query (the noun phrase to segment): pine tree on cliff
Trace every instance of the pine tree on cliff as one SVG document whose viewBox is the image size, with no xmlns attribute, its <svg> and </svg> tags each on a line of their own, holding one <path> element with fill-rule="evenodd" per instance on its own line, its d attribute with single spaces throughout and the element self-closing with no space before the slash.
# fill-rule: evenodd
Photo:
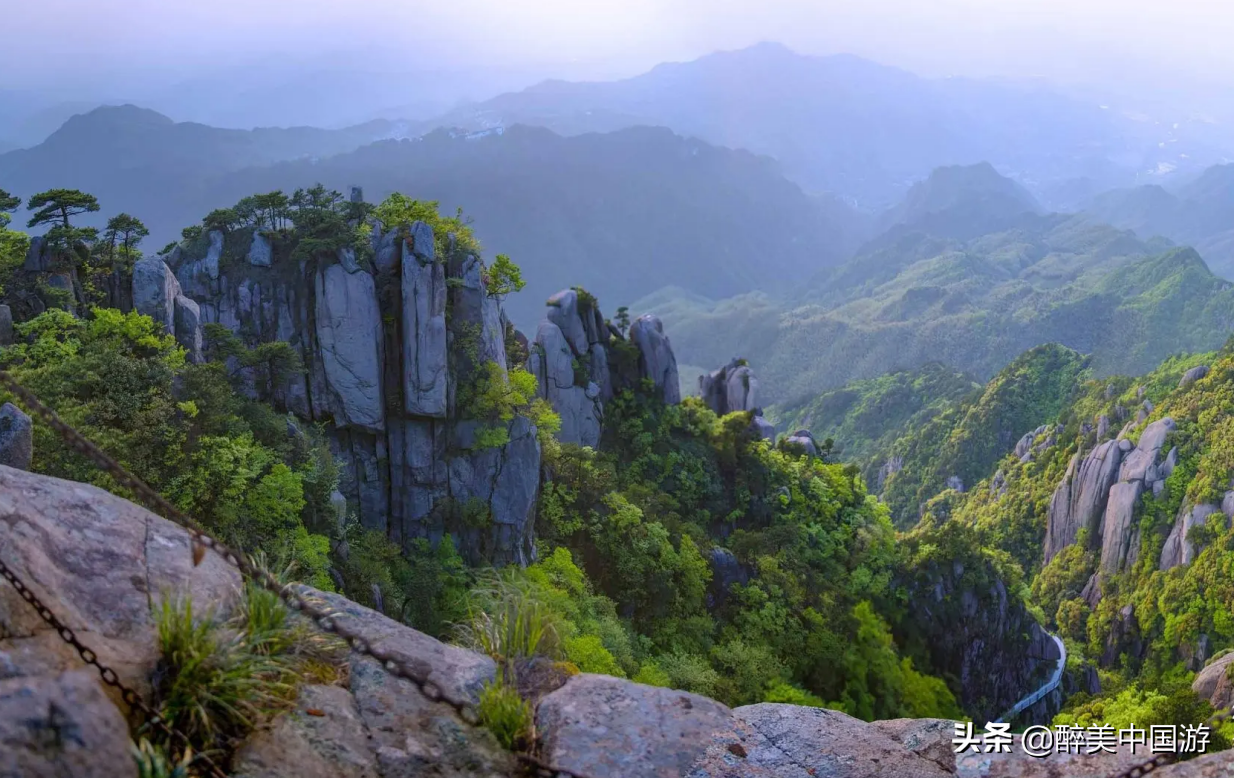
<svg viewBox="0 0 1234 778">
<path fill-rule="evenodd" d="M 11 195 L 6 191 L 0 188 L 0 230 L 5 229 L 10 222 L 11 218 L 9 213 L 17 209 L 21 203 L 21 198 Z"/>
<path fill-rule="evenodd" d="M 115 268 L 117 264 L 128 267 L 138 258 L 137 248 L 143 238 L 149 235 L 149 229 L 137 218 L 122 212 L 109 220 L 104 235 L 107 246 L 106 258 L 109 266 Z"/>
<path fill-rule="evenodd" d="M 27 205 L 27 209 L 36 212 L 27 222 L 27 228 L 49 225 L 49 229 L 45 236 L 50 249 L 69 271 L 75 296 L 79 305 L 85 305 L 85 294 L 79 279 L 78 268 L 86 259 L 77 250 L 78 244 L 94 242 L 98 236 L 98 229 L 92 228 L 74 227 L 70 221 L 71 217 L 99 211 L 100 207 L 95 196 L 73 189 L 52 189 L 32 196 Z"/>
</svg>

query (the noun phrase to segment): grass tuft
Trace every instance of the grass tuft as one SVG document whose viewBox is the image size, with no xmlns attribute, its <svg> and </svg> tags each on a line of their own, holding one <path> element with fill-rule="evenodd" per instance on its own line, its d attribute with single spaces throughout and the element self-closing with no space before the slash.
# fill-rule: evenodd
<svg viewBox="0 0 1234 778">
<path fill-rule="evenodd" d="M 467 621 L 456 628 L 456 638 L 459 643 L 488 655 L 500 664 L 508 666 L 518 659 L 539 656 L 558 658 L 561 653 L 561 643 L 558 625 L 559 617 L 533 593 L 529 585 L 510 576 L 492 574 L 482 581 L 472 590 Z"/>
<path fill-rule="evenodd" d="M 345 644 L 335 636 L 319 633 L 300 617 L 290 612 L 275 594 L 250 584 L 246 587 L 235 615 L 226 621 L 216 619 L 213 613 L 195 614 L 190 598 L 165 598 L 156 614 L 161 661 L 154 681 L 156 706 L 169 725 L 184 733 L 198 751 L 228 751 L 254 727 L 292 705 L 301 683 L 337 683 L 344 678 L 347 653 Z"/>
<path fill-rule="evenodd" d="M 532 710 L 530 704 L 520 696 L 516 689 L 505 682 L 503 673 L 500 669 L 494 681 L 487 683 L 481 691 L 477 710 L 481 724 L 494 735 L 503 748 L 513 751 L 525 749 L 532 739 Z"/>
<path fill-rule="evenodd" d="M 190 768 L 194 760 L 192 748 L 186 749 L 178 761 L 170 757 L 164 747 L 155 745 L 143 738 L 140 742 L 131 747 L 132 754 L 137 767 L 137 778 L 191 778 Z"/>
</svg>

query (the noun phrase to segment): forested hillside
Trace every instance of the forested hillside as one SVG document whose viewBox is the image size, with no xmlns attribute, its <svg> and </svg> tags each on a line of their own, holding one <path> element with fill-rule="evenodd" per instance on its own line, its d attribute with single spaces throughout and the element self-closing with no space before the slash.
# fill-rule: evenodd
<svg viewBox="0 0 1234 778">
<path fill-rule="evenodd" d="M 262 549 L 270 565 L 326 591 L 337 591 L 428 633 L 509 659 L 513 650 L 566 662 L 568 667 L 709 695 L 731 705 L 775 701 L 844 710 L 860 718 L 991 715 L 1009 705 L 1042 672 L 1041 631 L 1015 593 L 1019 574 L 951 528 L 921 531 L 899 544 L 887 508 L 868 492 L 857 466 L 761 436 L 748 410 L 718 415 L 701 399 L 677 400 L 672 346 L 655 318 L 602 317 L 596 298 L 580 288 L 555 296 L 530 344 L 507 321 L 501 300 L 523 288 L 522 272 L 503 254 L 482 262 L 472 229 L 428 203 L 396 195 L 375 206 L 314 186 L 288 195 L 261 194 L 209 215 L 159 257 L 144 253 L 140 220 L 116 215 L 102 234 L 61 221 L 27 253 L 25 235 L 4 230 L 4 312 L 17 319 L 0 354 L 0 365 L 120 461 L 230 544 Z M 35 423 L 32 467 L 36 472 L 118 488 L 46 427 Z M 969 642 L 939 642 L 935 634 L 963 615 L 929 605 L 939 586 L 1000 617 L 965 627 Z M 521 648 L 485 643 L 486 626 L 509 615 L 531 620 L 540 637 Z M 30 204 L 83 212 L 104 206 L 85 193 L 61 190 L 37 195 Z M 603 421 L 601 438 L 585 447 L 575 442 L 588 430 L 585 397 Z M 407 455 L 387 442 L 410 441 Z"/>
<path fill-rule="evenodd" d="M 674 329 L 682 359 L 691 364 L 721 363 L 731 353 L 749 354 L 760 374 L 770 379 L 768 402 L 796 401 L 851 382 L 936 361 L 986 380 L 1024 351 L 1049 342 L 1059 343 L 1091 356 L 1098 375 L 1144 372 L 1175 351 L 1212 349 L 1221 344 L 1234 321 L 1234 284 L 1213 275 L 1199 254 L 1159 238 L 1145 241 L 1087 217 L 1032 213 L 1030 200 L 982 195 L 989 174 L 973 168 L 959 197 L 948 184 L 960 171 L 950 171 L 924 185 L 900 213 L 918 213 L 916 225 L 896 226 L 864 245 L 854 258 L 837 268 L 821 269 L 788 305 L 751 294 L 718 301 L 662 293 L 638 303 L 661 314 Z M 984 223 L 998 231 L 956 238 L 970 224 Z M 1010 181 L 1002 191 L 1015 192 Z"/>
</svg>

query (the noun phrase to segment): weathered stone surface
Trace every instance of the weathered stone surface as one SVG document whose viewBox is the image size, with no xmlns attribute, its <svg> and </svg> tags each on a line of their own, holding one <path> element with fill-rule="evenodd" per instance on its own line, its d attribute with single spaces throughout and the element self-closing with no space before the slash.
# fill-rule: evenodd
<svg viewBox="0 0 1234 778">
<path fill-rule="evenodd" d="M 761 415 L 757 415 L 752 418 L 751 423 L 753 429 L 756 435 L 761 439 L 774 442 L 776 434 L 775 426 Z"/>
<path fill-rule="evenodd" d="M 133 267 L 132 290 L 134 308 L 138 313 L 149 316 L 157 323 L 162 326 L 167 334 L 175 335 L 175 299 L 181 292 L 179 283 L 167 264 L 160 257 L 150 257 L 136 262 Z"/>
<path fill-rule="evenodd" d="M 129 778 L 137 775 L 136 765 L 129 752 L 130 739 L 127 723 L 121 713 L 102 690 L 96 673 L 91 670 L 78 670 L 54 676 L 24 677 L 0 681 L 0 777 L 9 778 Z"/>
<path fill-rule="evenodd" d="M 955 722 L 941 719 L 896 719 L 871 722 L 872 726 L 891 739 L 901 744 L 911 751 L 933 762 L 945 771 L 954 773 L 956 765 L 956 758 L 953 740 L 955 733 Z"/>
<path fill-rule="evenodd" d="M 258 230 L 255 230 L 253 234 L 249 249 L 246 258 L 247 262 L 251 265 L 257 267 L 271 267 L 273 258 L 273 250 L 270 240 Z"/>
<path fill-rule="evenodd" d="M 888 478 L 897 473 L 903 468 L 903 457 L 899 456 L 893 456 L 888 458 L 879 469 L 878 478 L 878 489 L 881 492 Z"/>
<path fill-rule="evenodd" d="M 951 773 L 870 725 L 838 711 L 781 704 L 764 703 L 734 709 L 731 727 L 716 732 L 711 738 L 706 753 L 685 775 L 689 778 L 810 778 L 815 775 L 836 778 L 943 778 Z M 657 775 L 646 771 L 630 775 Z"/>
<path fill-rule="evenodd" d="M 23 270 L 31 272 L 47 272 L 51 266 L 51 253 L 47 248 L 46 241 L 43 236 L 35 236 L 31 238 L 23 268 Z"/>
<path fill-rule="evenodd" d="M 1143 481 L 1137 481 L 1116 483 L 1110 490 L 1104 520 L 1104 530 L 1102 546 L 1101 563 L 1102 570 L 1108 573 L 1120 572 L 1127 565 L 1138 531 L 1133 531 L 1133 520 L 1135 507 L 1144 489 Z"/>
<path fill-rule="evenodd" d="M 178 294 L 174 300 L 174 320 L 175 336 L 177 340 L 186 350 L 188 359 L 196 364 L 204 361 L 203 348 L 203 327 L 198 304 L 182 294 Z"/>
<path fill-rule="evenodd" d="M 421 220 L 411 224 L 408 234 L 410 253 L 422 263 L 428 263 L 436 260 L 436 247 L 434 234 L 430 226 Z"/>
<path fill-rule="evenodd" d="M 33 452 L 33 427 L 31 418 L 12 403 L 5 403 L 0 409 L 0 465 L 25 471 L 30 469 Z"/>
<path fill-rule="evenodd" d="M 370 241 L 374 250 L 374 265 L 379 273 L 390 272 L 397 266 L 400 254 L 398 241 L 400 233 L 398 229 L 389 230 L 383 233 L 379 226 L 374 225 Z"/>
<path fill-rule="evenodd" d="M 13 319 L 10 306 L 6 305 L 0 305 L 0 346 L 6 346 L 13 344 Z"/>
<path fill-rule="evenodd" d="M 1193 506 L 1184 504 L 1180 510 L 1173 527 L 1162 549 L 1158 568 L 1163 571 L 1182 564 L 1189 564 L 1202 549 L 1196 549 L 1188 538 L 1192 529 L 1204 525 L 1210 515 L 1220 512 L 1220 507 L 1213 504 L 1204 504 Z"/>
<path fill-rule="evenodd" d="M 542 740 L 543 758 L 560 768 L 577 771 L 595 778 L 676 778 L 685 774 L 692 763 L 703 754 L 712 733 L 725 727 L 730 717 L 729 709 L 710 699 L 680 691 L 642 685 L 606 676 L 585 674 L 574 676 L 561 688 L 542 699 L 536 713 L 536 725 Z"/>
<path fill-rule="evenodd" d="M 444 643 L 356 603 L 338 594 L 320 591 L 302 585 L 299 589 L 308 596 L 324 601 L 329 608 L 337 613 L 336 618 L 349 629 L 364 635 L 369 639 L 371 647 L 384 651 L 393 659 L 410 665 L 430 669 L 427 678 L 455 698 L 477 700 L 483 684 L 495 677 L 496 665 L 489 658 L 462 648 Z"/>
<path fill-rule="evenodd" d="M 956 756 L 957 767 L 955 775 L 959 778 L 1105 778 L 1118 774 L 1146 760 L 1150 756 L 1142 746 L 1138 750 L 1138 754 L 1132 754 L 1129 747 L 1118 748 L 1115 754 L 1104 752 L 1095 754 L 1075 753 L 1055 753 L 1045 758 L 1031 756 L 1026 753 L 1017 734 L 1009 753 L 978 753 L 972 750 Z"/>
<path fill-rule="evenodd" d="M 1088 528 L 1095 536 L 1105 511 L 1110 487 L 1116 482 L 1123 451 L 1118 441 L 1108 441 L 1099 445 L 1081 460 L 1079 453 L 1072 459 L 1065 476 L 1053 495 L 1047 517 L 1047 530 L 1045 544 L 1045 558 L 1046 564 L 1061 550 L 1074 542 L 1080 529 Z"/>
<path fill-rule="evenodd" d="M 949 477 L 945 480 L 944 484 L 947 489 L 952 489 L 958 492 L 964 492 L 965 487 L 961 478 L 953 475 Z"/>
<path fill-rule="evenodd" d="M 1180 380 L 1179 388 L 1185 388 L 1193 384 L 1197 381 L 1207 376 L 1210 370 L 1209 366 L 1205 365 L 1201 365 L 1192 368 L 1187 371 Z"/>
<path fill-rule="evenodd" d="M 346 246 L 338 249 L 336 254 L 339 264 L 349 273 L 357 273 L 363 270 L 357 259 L 354 248 L 350 246 Z"/>
<path fill-rule="evenodd" d="M 786 443 L 798 445 L 802 447 L 809 456 L 817 456 L 819 452 L 818 447 L 812 435 L 808 430 L 801 429 L 796 431 L 791 435 L 786 438 Z"/>
<path fill-rule="evenodd" d="M 1156 480 L 1154 471 L 1167 435 L 1177 427 L 1172 418 L 1166 417 L 1148 425 L 1143 432 L 1135 449 L 1125 457 L 1119 472 L 1119 481 L 1141 480 Z"/>
<path fill-rule="evenodd" d="M 318 271 L 316 283 L 316 331 L 326 380 L 333 397 L 332 407 L 338 423 L 378 431 L 384 428 L 381 356 L 382 322 L 376 299 L 373 278 L 367 273 L 348 274 L 340 265 L 335 264 Z"/>
<path fill-rule="evenodd" d="M 208 552 L 199 566 L 194 566 L 190 537 L 184 530 L 145 510 L 96 487 L 0 467 L 0 548 L 5 549 L 5 562 L 85 642 L 130 685 L 145 690 L 157 659 L 155 626 L 150 609 L 168 595 L 188 594 L 197 603 L 214 603 L 222 612 L 240 585 L 239 573 L 216 555 Z M 80 660 L 9 586 L 0 587 L 0 652 L 7 653 L 19 674 L 32 675 L 55 673 L 80 666 Z"/>
<path fill-rule="evenodd" d="M 466 726 L 447 704 L 430 702 L 412 683 L 389 674 L 373 658 L 353 658 L 350 679 L 350 689 L 355 699 L 361 719 L 375 749 L 379 775 L 386 778 L 505 778 L 514 773 L 514 761 L 510 754 L 502 749 L 488 731 Z M 438 665 L 433 664 L 434 678 L 449 681 L 448 673 L 438 674 Z"/>
<path fill-rule="evenodd" d="M 665 404 L 678 404 L 681 400 L 677 363 L 669 339 L 665 334 L 661 320 L 656 316 L 648 314 L 640 317 L 630 327 L 630 339 L 640 351 L 640 371 L 642 375 L 651 378 Z"/>
<path fill-rule="evenodd" d="M 1160 775 L 1164 778 L 1228 778 L 1234 774 L 1234 752 L 1228 751 L 1223 751 L 1199 757 L 1195 759 L 1167 766 L 1153 773 L 1154 777 Z"/>
<path fill-rule="evenodd" d="M 402 267 L 402 349 L 405 410 L 408 414 L 442 418 L 447 415 L 448 384 L 445 271 L 442 264 L 433 260 L 423 260 L 413 254 L 405 258 Z M 426 245 L 433 246 L 430 229 Z"/>
<path fill-rule="evenodd" d="M 547 300 L 548 310 L 546 314 L 547 320 L 557 325 L 561 330 L 575 357 L 587 354 L 589 349 L 589 341 L 581 316 L 577 292 L 568 288 L 557 293 Z"/>
<path fill-rule="evenodd" d="M 712 373 L 698 376 L 700 395 L 706 404 L 719 416 L 736 411 L 749 411 L 758 409 L 757 400 L 758 382 L 752 370 L 740 359 L 735 359 Z"/>
<path fill-rule="evenodd" d="M 235 778 L 378 778 L 376 759 L 354 698 L 348 690 L 337 686 L 308 685 L 302 687 L 294 709 L 278 717 L 271 726 L 252 735 L 237 751 L 231 774 Z"/>
<path fill-rule="evenodd" d="M 1234 703 L 1234 684 L 1229 677 L 1230 666 L 1234 661 L 1234 651 L 1223 655 L 1212 661 L 1198 673 L 1191 686 L 1192 690 L 1200 697 L 1209 701 L 1215 709 L 1219 710 L 1227 708 Z"/>
<path fill-rule="evenodd" d="M 597 446 L 600 438 L 602 411 L 602 392 L 597 385 L 591 393 L 586 386 L 575 386 L 574 355 L 567 338 L 558 325 L 546 318 L 539 326 L 529 359 L 529 370 L 536 376 L 541 394 L 561 417 L 561 427 L 557 438 L 563 442 L 592 447 Z"/>
<path fill-rule="evenodd" d="M 220 265 L 225 242 L 225 235 L 219 231 L 211 231 L 208 236 L 209 246 L 205 256 L 197 259 L 188 258 L 181 246 L 177 246 L 167 257 L 167 263 L 175 271 L 182 293 L 201 304 L 208 301 L 219 293 Z"/>
</svg>

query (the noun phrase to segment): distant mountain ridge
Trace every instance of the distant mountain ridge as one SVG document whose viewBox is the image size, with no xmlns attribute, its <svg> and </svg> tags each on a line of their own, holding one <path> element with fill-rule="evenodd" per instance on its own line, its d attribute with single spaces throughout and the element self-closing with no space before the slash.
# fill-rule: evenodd
<svg viewBox="0 0 1234 778">
<path fill-rule="evenodd" d="M 1197 252 L 1162 239 L 1145 241 L 1087 216 L 1022 211 L 1034 205 L 1012 182 L 1000 183 L 992 172 L 981 167 L 940 171 L 881 221 L 893 228 L 865 244 L 853 258 L 837 267 L 823 269 L 798 289 L 792 305 L 749 294 L 717 301 L 677 298 L 661 293 L 637 304 L 658 313 L 673 330 L 675 346 L 685 364 L 717 364 L 733 353 L 746 355 L 771 392 L 768 403 L 813 396 L 859 379 L 871 379 L 895 370 L 914 370 L 936 361 L 980 379 L 989 378 L 1020 353 L 1044 343 L 1059 343 L 1091 356 L 1096 374 L 1143 372 L 1174 352 L 1214 349 L 1234 330 L 1234 284 L 1215 276 Z M 981 217 L 992 232 L 967 236 L 981 230 Z M 953 218 L 957 213 L 975 217 L 971 223 Z"/>
<path fill-rule="evenodd" d="M 96 195 L 104 207 L 95 224 L 122 210 L 140 217 L 153 231 L 148 244 L 154 248 L 178 236 L 181 228 L 251 193 L 311 186 L 319 182 L 342 192 L 359 185 L 374 202 L 397 190 L 424 200 L 440 200 L 447 211 L 464 204 L 481 240 L 492 253 L 508 253 L 523 267 L 530 286 L 506 304 L 514 321 L 533 329 L 547 297 L 564 286 L 580 284 L 618 305 L 674 284 L 708 297 L 726 297 L 755 289 L 784 294 L 820 270 L 843 261 L 866 236 L 865 219 L 836 198 L 808 195 L 784 177 L 775 161 L 746 151 L 716 147 L 660 128 L 636 127 L 610 133 L 563 137 L 541 127 L 517 126 L 489 132 L 435 131 L 415 140 L 390 140 L 361 145 L 367 136 L 391 128 L 377 124 L 349 131 L 293 130 L 233 131 L 173 122 L 158 113 L 129 106 L 77 116 L 37 148 L 0 156 L 0 186 L 23 197 L 53 187 L 77 187 Z M 343 153 L 326 153 L 350 145 Z"/>
<path fill-rule="evenodd" d="M 1201 254 L 1214 272 L 1224 277 L 1234 279 L 1234 163 L 1210 167 L 1194 181 L 1174 191 L 1152 185 L 1110 191 L 1093 199 L 1084 209 L 1092 217 L 1119 227 L 1132 230 L 1144 238 L 1160 235 L 1180 243 L 1192 244 Z"/>
<path fill-rule="evenodd" d="M 735 51 L 714 53 L 690 62 L 662 64 L 642 75 L 614 82 L 571 83 L 551 81 L 455 110 L 422 125 L 477 128 L 518 123 L 543 125 L 563 134 L 613 130 L 633 124 L 659 125 L 721 145 L 745 148 L 777 158 L 788 176 L 812 191 L 830 191 L 851 199 L 869 211 L 889 206 L 936 167 L 985 161 L 1049 190 L 1084 176 L 1089 187 L 1110 188 L 1131 177 L 1123 162 L 1142 146 L 1108 111 L 1045 90 L 961 79 L 929 80 L 850 55 L 818 57 L 798 54 L 779 44 L 766 43 Z"/>
</svg>

